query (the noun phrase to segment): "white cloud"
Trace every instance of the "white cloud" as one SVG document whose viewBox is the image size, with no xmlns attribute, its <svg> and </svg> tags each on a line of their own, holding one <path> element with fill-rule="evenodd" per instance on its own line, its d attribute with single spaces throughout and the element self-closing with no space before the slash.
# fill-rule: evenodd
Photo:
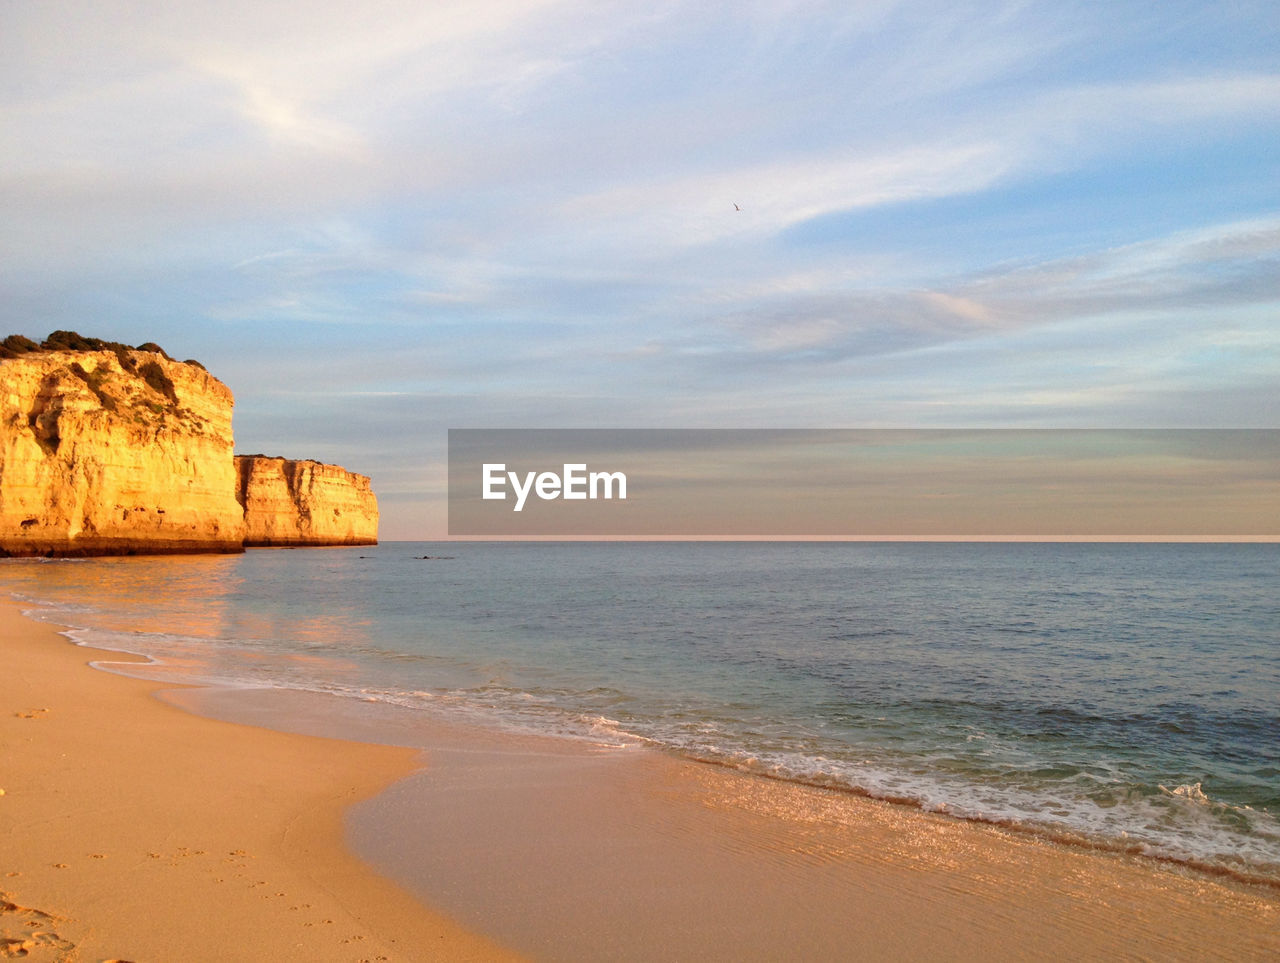
<svg viewBox="0 0 1280 963">
<path fill-rule="evenodd" d="M 903 151 L 858 156 L 806 158 L 701 173 L 668 180 L 628 184 L 566 201 L 558 212 L 563 219 L 590 232 L 597 230 L 636 244 L 662 243 L 678 249 L 722 240 L 773 234 L 796 224 L 822 215 L 885 204 L 972 192 L 991 185 L 1008 172 L 1008 161 L 993 144 L 975 143 L 956 146 L 922 146 Z"/>
<path fill-rule="evenodd" d="M 355 155 L 364 152 L 368 145 L 363 135 L 353 126 L 325 116 L 298 96 L 283 95 L 248 72 L 230 63 L 221 63 L 213 59 L 204 59 L 197 64 L 200 70 L 214 77 L 231 83 L 237 89 L 239 111 L 242 117 L 254 125 L 270 140 L 311 151 Z"/>
</svg>

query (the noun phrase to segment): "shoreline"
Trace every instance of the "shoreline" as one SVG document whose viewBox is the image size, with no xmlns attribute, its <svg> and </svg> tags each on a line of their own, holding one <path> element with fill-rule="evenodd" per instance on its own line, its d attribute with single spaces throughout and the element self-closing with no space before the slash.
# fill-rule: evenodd
<svg viewBox="0 0 1280 963">
<path fill-rule="evenodd" d="M 231 724 L 190 714 L 153 696 L 170 686 L 92 669 L 92 659 L 130 660 L 122 653 L 76 646 L 50 625 L 27 618 L 9 601 L 0 604 L 0 672 L 6 696 L 0 727 L 5 763 L 0 784 L 0 850 L 6 854 L 0 882 L 0 952 L 32 959 L 339 960 L 416 959 L 425 951 L 473 961 L 516 957 L 432 910 L 356 858 L 344 843 L 344 810 L 423 767 L 415 750 L 320 739 Z"/>
<path fill-rule="evenodd" d="M 114 938 L 110 951 L 131 958 L 490 959 L 504 953 L 479 932 L 537 959 L 634 958 L 778 959 L 849 953 L 946 959 L 1051 957 L 1065 946 L 1093 955 L 1192 955 L 1234 959 L 1280 954 L 1280 897 L 1265 888 L 1206 876 L 1150 857 L 1083 850 L 1001 828 L 641 750 L 606 751 L 550 736 L 522 736 L 297 690 L 211 689 L 86 670 L 88 662 L 127 663 L 132 657 L 105 649 L 82 652 L 52 628 L 0 605 L 4 635 L 40 635 L 16 655 L 11 643 L 3 653 L 28 702 L 1 722 L 6 743 L 35 736 L 64 714 L 57 706 L 83 689 L 63 739 L 110 732 L 119 706 L 160 721 L 161 732 L 135 733 L 124 758 L 156 756 L 149 776 L 124 776 L 149 790 L 211 760 L 188 745 L 175 757 L 171 726 L 208 730 L 201 738 L 236 739 L 242 753 L 230 762 L 231 778 L 207 778 L 199 802 L 216 813 L 236 801 L 242 758 L 271 756 L 286 744 L 287 763 L 267 763 L 296 777 L 316 775 L 306 752 L 318 753 L 325 767 L 349 765 L 324 797 L 325 815 L 296 806 L 271 872 L 289 875 L 289 885 L 267 884 L 262 853 L 224 842 L 225 862 L 209 859 L 220 851 L 166 835 L 129 864 L 107 852 L 108 831 L 79 819 L 101 787 L 85 776 L 58 792 L 43 791 L 38 816 L 19 819 L 20 782 L 6 772 L 0 802 L 9 830 L 32 870 L 4 878 L 4 900 L 70 918 L 46 929 L 82 940 Z M 297 927 L 296 877 L 338 872 L 346 889 L 324 889 L 336 908 L 301 929 L 311 950 L 277 939 L 275 952 L 252 940 L 255 928 Z M 190 916 L 175 905 L 166 883 L 159 877 L 184 871 L 194 904 L 205 920 L 174 920 L 186 928 L 181 952 L 140 951 L 129 927 Z M 151 899 L 118 874 L 142 868 L 167 887 Z M 354 944 L 326 943 L 317 930 L 348 923 Z M 25 678 L 30 657 L 57 683 L 42 690 Z M 207 908 L 238 888 L 235 914 Z M 79 892 L 64 887 L 77 863 L 85 874 Z M 345 868 L 320 870 L 317 854 L 324 851 Z M 49 836 L 48 823 L 56 817 L 75 825 Z M 101 893 L 112 889 L 112 900 L 132 910 L 107 909 Z M 95 914 L 109 916 L 114 930 L 100 929 Z"/>
<path fill-rule="evenodd" d="M 1088 958 L 1158 955 L 1263 959 L 1280 953 L 1280 898 L 1273 889 L 1229 882 L 1142 857 L 1085 850 L 939 814 L 701 764 L 655 752 L 553 754 L 532 744 L 513 761 L 510 744 L 465 734 L 432 750 L 432 768 L 355 807 L 355 845 L 394 878 L 465 923 L 489 919 L 485 931 L 535 955 L 545 946 L 549 958 L 760 960 L 841 958 L 857 947 L 857 957 L 891 959 L 1051 959 L 1067 945 Z M 394 848 L 376 848 L 380 830 L 415 812 L 432 812 L 434 820 Z M 503 874 L 536 881 L 543 894 L 535 907 L 521 906 L 520 886 L 492 887 Z M 487 852 L 475 854 L 466 838 L 487 840 Z M 437 885 L 449 878 L 457 898 Z"/>
<path fill-rule="evenodd" d="M 1090 957 L 1185 956 L 1214 959 L 1267 959 L 1280 952 L 1280 896 L 1271 885 L 1236 881 L 1138 854 L 1094 850 L 1003 827 L 702 763 L 641 747 L 618 749 L 555 736 L 502 732 L 405 709 L 298 691 L 203 688 L 174 691 L 167 697 L 193 711 L 303 732 L 426 746 L 432 765 L 351 808 L 351 839 L 356 851 L 428 904 L 536 959 L 672 959 L 751 960 L 834 958 L 858 946 L 860 954 L 885 959 L 1052 959 L 1068 945 Z"/>
</svg>

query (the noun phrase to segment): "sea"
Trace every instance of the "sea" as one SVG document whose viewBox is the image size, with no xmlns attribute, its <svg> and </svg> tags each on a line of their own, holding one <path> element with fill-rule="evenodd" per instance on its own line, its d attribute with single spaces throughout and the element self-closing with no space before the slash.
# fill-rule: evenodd
<svg viewBox="0 0 1280 963">
<path fill-rule="evenodd" d="M 62 625 L 77 643 L 146 656 L 167 679 L 233 687 L 294 689 L 393 705 L 479 725 L 626 747 L 645 746 L 681 757 L 1049 836 L 1061 842 L 1145 855 L 1280 886 L 1280 544 L 629 542 L 394 542 L 362 548 L 249 551 L 243 555 L 3 561 L 0 586 L 32 616 Z"/>
</svg>

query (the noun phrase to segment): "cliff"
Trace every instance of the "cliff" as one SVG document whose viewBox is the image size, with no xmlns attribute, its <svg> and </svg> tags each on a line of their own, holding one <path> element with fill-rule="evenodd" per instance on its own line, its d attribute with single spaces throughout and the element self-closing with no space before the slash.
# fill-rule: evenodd
<svg viewBox="0 0 1280 963">
<path fill-rule="evenodd" d="M 234 458 L 238 479 L 237 497 L 244 510 L 246 547 L 302 545 L 362 545 L 377 543 L 378 508 L 368 477 L 349 472 L 340 467 L 304 460 L 297 461 L 259 455 L 245 455 Z"/>
<path fill-rule="evenodd" d="M 0 340 L 0 555 L 81 555 L 243 551 L 245 545 L 340 545 L 377 543 L 378 510 L 368 478 L 314 462 L 233 455 L 232 392 L 195 361 L 176 362 L 150 342 L 138 348 L 82 337 L 72 332 L 55 332 L 41 345 L 17 335 Z"/>
<path fill-rule="evenodd" d="M 242 550 L 245 519 L 236 498 L 231 426 L 232 394 L 228 388 L 196 364 L 176 362 L 159 353 L 117 346 L 99 351 L 36 351 L 0 360 L 0 553 L 72 555 Z"/>
</svg>

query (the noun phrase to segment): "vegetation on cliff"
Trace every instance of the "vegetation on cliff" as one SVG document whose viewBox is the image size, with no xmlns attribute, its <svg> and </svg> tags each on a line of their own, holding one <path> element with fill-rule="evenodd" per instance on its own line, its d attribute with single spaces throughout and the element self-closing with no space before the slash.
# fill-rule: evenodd
<svg viewBox="0 0 1280 963">
<path fill-rule="evenodd" d="M 103 410 L 139 424 L 149 424 L 157 427 L 183 423 L 196 431 L 203 427 L 202 420 L 192 412 L 181 407 L 173 378 L 163 363 L 186 365 L 207 374 L 204 365 L 194 359 L 178 362 L 156 343 L 148 342 L 135 347 L 118 342 L 83 336 L 73 331 L 57 330 L 40 343 L 21 335 L 11 335 L 0 341 L 0 360 L 37 358 L 53 354 L 81 354 L 87 356 L 84 361 L 72 361 L 63 369 L 85 384 Z M 92 355 L 113 354 L 118 367 L 89 359 Z M 45 388 L 51 392 L 59 376 L 53 374 Z M 150 388 L 154 395 L 140 388 L 139 382 Z"/>
<path fill-rule="evenodd" d="M 136 346 L 81 335 L 75 331 L 55 330 L 40 344 L 20 334 L 9 335 L 0 342 L 0 359 L 20 357 L 27 354 L 42 352 L 85 352 L 112 351 L 117 355 L 123 368 L 131 373 L 138 369 L 138 364 L 130 352 L 146 352 L 158 354 L 170 361 L 174 360 L 164 349 L 154 342 L 149 342 Z M 188 359 L 182 363 L 204 369 L 203 365 L 194 359 Z M 170 381 L 167 392 L 153 384 L 162 394 L 171 394 L 173 389 Z M 154 363 L 150 363 L 156 372 L 164 373 Z"/>
</svg>

